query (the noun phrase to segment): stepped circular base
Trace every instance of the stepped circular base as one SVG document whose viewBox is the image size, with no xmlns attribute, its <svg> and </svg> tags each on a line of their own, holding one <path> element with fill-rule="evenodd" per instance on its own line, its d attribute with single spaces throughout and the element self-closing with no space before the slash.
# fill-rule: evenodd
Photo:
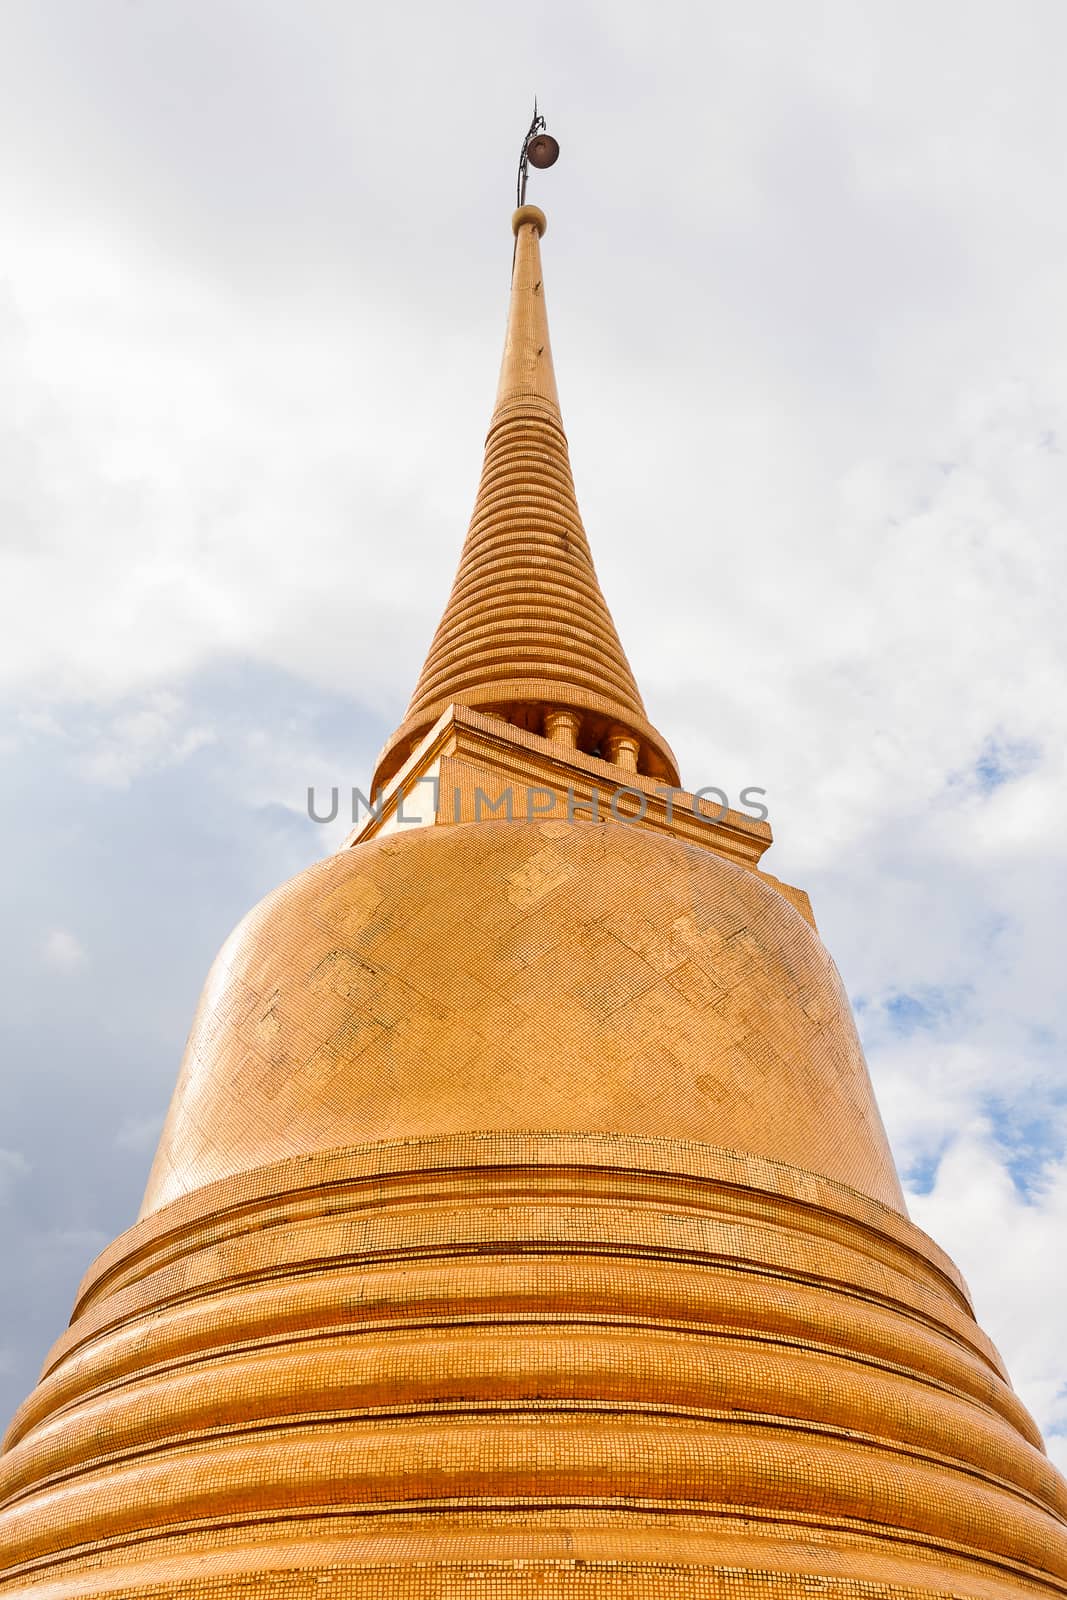
<svg viewBox="0 0 1067 1600">
<path fill-rule="evenodd" d="M 768 1593 L 991 1596 L 1067 1593 L 1067 1492 L 973 1317 L 959 1276 L 937 1247 L 897 1212 L 823 1177 L 704 1145 L 655 1139 L 533 1134 L 455 1137 L 365 1146 L 282 1163 L 200 1190 L 142 1221 L 97 1261 L 38 1387 L 14 1420 L 0 1462 L 2 1596 L 405 1596 L 754 1596 Z"/>
</svg>

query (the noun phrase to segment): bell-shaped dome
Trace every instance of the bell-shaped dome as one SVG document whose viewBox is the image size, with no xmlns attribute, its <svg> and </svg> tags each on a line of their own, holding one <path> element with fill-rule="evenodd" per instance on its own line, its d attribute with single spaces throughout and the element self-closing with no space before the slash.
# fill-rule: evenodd
<svg viewBox="0 0 1067 1600">
<path fill-rule="evenodd" d="M 626 823 L 483 823 L 389 834 L 321 862 L 270 895 L 248 915 L 224 947 L 207 982 L 144 1203 L 149 1211 L 208 1182 L 286 1157 L 364 1141 L 542 1129 L 656 1136 L 731 1146 L 827 1176 L 899 1208 L 901 1195 L 841 980 L 813 928 L 768 882 L 710 852 Z"/>
</svg>

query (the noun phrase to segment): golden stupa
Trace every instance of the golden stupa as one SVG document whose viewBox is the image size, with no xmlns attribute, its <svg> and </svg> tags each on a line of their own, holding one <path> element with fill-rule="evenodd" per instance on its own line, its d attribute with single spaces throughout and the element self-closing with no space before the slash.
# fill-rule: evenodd
<svg viewBox="0 0 1067 1600">
<path fill-rule="evenodd" d="M 908 1218 L 845 994 L 803 894 L 759 870 L 769 826 L 683 794 L 671 750 L 650 722 L 598 585 L 574 493 L 551 362 L 540 259 L 541 211 L 519 207 L 506 349 L 476 506 L 452 594 L 402 725 L 381 754 L 381 804 L 344 848 L 269 895 L 229 938 L 209 976 L 138 1222 L 93 1264 L 35 1391 L 13 1421 L 0 1462 L 0 1596 L 49 1600 L 314 1596 L 332 1600 L 565 1600 L 1063 1596 L 1067 1591 L 1067 1493 L 949 1261 Z"/>
</svg>

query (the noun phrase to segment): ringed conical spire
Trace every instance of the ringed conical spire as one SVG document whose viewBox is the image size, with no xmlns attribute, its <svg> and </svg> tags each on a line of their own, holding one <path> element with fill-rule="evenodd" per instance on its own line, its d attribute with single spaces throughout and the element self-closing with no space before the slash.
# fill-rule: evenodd
<svg viewBox="0 0 1067 1600">
<path fill-rule="evenodd" d="M 512 216 L 515 243 L 508 323 L 497 395 L 486 443 L 484 465 L 474 511 L 451 594 L 402 723 L 380 754 L 374 787 L 385 784 L 449 704 L 458 703 L 497 714 L 524 728 L 676 783 L 678 770 L 671 749 L 647 720 L 644 704 L 602 593 L 577 504 L 551 354 L 540 250 L 547 219 L 538 207 L 523 204 Z"/>
</svg>

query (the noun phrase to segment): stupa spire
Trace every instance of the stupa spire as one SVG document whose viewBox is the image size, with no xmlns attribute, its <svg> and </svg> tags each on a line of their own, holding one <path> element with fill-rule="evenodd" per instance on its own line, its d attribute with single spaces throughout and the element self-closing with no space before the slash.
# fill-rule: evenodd
<svg viewBox="0 0 1067 1600">
<path fill-rule="evenodd" d="M 599 584 L 577 503 L 551 353 L 540 245 L 547 223 L 540 208 L 522 204 L 511 217 L 515 240 L 508 321 L 496 401 L 488 432 L 480 486 L 452 592 L 402 722 L 379 756 L 374 786 L 386 784 L 449 704 L 457 703 L 496 714 L 529 731 L 566 742 L 642 773 L 678 782 L 676 763 L 668 745 L 647 719 L 643 701 Z"/>
</svg>

